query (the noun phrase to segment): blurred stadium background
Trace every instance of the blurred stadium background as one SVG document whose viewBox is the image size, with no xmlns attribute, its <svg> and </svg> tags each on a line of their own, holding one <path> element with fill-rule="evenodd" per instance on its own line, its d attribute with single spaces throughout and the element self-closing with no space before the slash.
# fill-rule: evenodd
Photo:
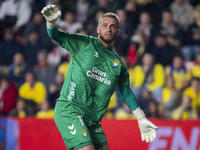
<svg viewBox="0 0 200 150">
<path fill-rule="evenodd" d="M 199 119 L 200 115 L 200 4 L 199 0 L 73 0 L 0 0 L 0 118 L 0 150 L 45 150 L 66 149 L 53 120 L 53 110 L 69 66 L 70 58 L 70 54 L 49 38 L 47 34 L 45 21 L 40 12 L 42 8 L 48 4 L 55 4 L 57 8 L 62 11 L 62 17 L 56 22 L 59 29 L 66 32 L 84 34 L 93 36 L 97 36 L 96 30 L 98 18 L 105 12 L 113 12 L 118 14 L 121 23 L 120 28 L 120 34 L 113 44 L 113 48 L 122 58 L 127 67 L 130 74 L 130 85 L 137 98 L 138 102 L 148 118 L 159 127 L 157 140 L 149 144 L 141 141 L 140 135 L 137 122 L 124 103 L 117 88 L 111 99 L 111 100 L 102 122 L 111 150 L 200 150 L 200 123 Z"/>
</svg>

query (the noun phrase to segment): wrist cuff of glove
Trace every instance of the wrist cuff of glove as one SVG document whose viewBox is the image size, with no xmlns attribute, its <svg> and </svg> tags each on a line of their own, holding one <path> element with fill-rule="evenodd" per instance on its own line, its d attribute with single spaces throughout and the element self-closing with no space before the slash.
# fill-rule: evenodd
<svg viewBox="0 0 200 150">
<path fill-rule="evenodd" d="M 52 29 L 56 26 L 56 22 L 51 22 L 47 21 L 46 23 L 48 28 L 51 29 Z"/>
<path fill-rule="evenodd" d="M 138 120 L 139 120 L 145 117 L 145 115 L 143 111 L 143 109 L 142 111 L 140 107 L 139 107 L 132 111 L 132 112 L 135 116 L 137 119 Z"/>
</svg>

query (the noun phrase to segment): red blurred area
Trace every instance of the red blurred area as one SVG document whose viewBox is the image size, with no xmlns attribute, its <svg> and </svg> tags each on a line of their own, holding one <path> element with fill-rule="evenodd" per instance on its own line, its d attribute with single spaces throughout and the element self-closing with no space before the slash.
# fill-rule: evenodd
<svg viewBox="0 0 200 150">
<path fill-rule="evenodd" d="M 183 121 L 161 120 L 150 120 L 158 126 L 159 126 L 159 130 L 157 132 L 157 138 L 154 142 L 149 144 L 141 141 L 140 133 L 137 122 L 136 120 L 127 120 L 103 119 L 102 124 L 104 130 L 107 136 L 108 142 L 111 150 L 168 150 L 172 149 L 175 150 L 190 149 L 194 150 L 199 149 L 200 145 L 200 121 Z M 62 150 L 66 149 L 64 143 L 58 130 L 53 120 L 43 119 L 28 118 L 26 119 L 16 119 L 19 124 L 19 150 Z"/>
</svg>

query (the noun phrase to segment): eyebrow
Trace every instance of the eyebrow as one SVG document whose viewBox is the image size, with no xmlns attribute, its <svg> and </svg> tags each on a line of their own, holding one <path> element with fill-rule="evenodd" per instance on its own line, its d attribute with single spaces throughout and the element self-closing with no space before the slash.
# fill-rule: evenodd
<svg viewBox="0 0 200 150">
<path fill-rule="evenodd" d="M 109 24 L 117 27 L 117 24 L 115 24 L 111 23 L 111 24 L 106 22 L 102 22 L 102 24 Z"/>
</svg>

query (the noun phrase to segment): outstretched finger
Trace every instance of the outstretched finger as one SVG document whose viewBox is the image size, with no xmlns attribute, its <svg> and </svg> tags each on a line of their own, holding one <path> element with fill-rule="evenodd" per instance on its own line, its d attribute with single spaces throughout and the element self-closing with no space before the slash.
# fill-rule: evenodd
<svg viewBox="0 0 200 150">
<path fill-rule="evenodd" d="M 56 13 L 57 9 L 55 5 L 51 5 L 52 11 L 54 13 Z"/>
<path fill-rule="evenodd" d="M 50 10 L 48 9 L 51 9 L 47 6 L 48 7 L 44 7 L 43 12 L 43 13 L 45 16 L 49 16 L 50 14 Z"/>
<path fill-rule="evenodd" d="M 143 141 L 145 140 L 145 136 L 144 133 L 141 133 L 142 142 Z"/>
<path fill-rule="evenodd" d="M 56 13 L 56 19 L 58 19 L 61 15 L 61 11 L 59 9 Z"/>
<path fill-rule="evenodd" d="M 153 136 L 155 140 L 156 138 L 156 132 L 157 131 L 153 130 Z"/>
<path fill-rule="evenodd" d="M 145 133 L 146 144 L 147 143 L 150 141 L 149 134 L 150 133 Z"/>
<path fill-rule="evenodd" d="M 44 16 L 44 14 L 47 8 L 45 6 L 41 11 L 41 12 Z"/>
</svg>

